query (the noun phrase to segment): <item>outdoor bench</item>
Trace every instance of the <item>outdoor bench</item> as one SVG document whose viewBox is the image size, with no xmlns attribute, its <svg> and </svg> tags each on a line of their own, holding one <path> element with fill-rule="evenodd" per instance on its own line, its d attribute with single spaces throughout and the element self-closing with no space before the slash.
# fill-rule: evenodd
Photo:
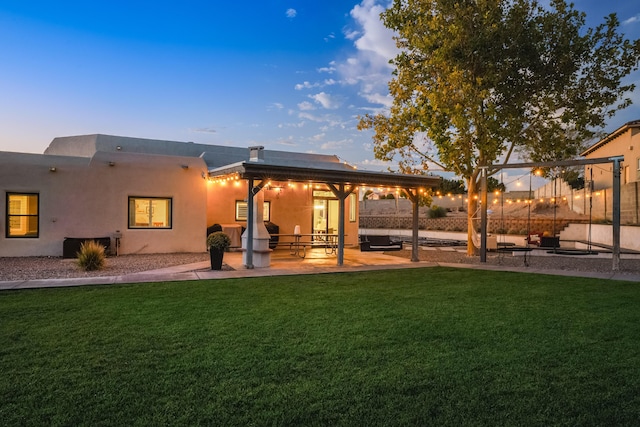
<svg viewBox="0 0 640 427">
<path fill-rule="evenodd" d="M 403 245 L 401 241 L 394 241 L 388 236 L 382 236 L 368 235 L 366 236 L 361 236 L 360 247 L 360 251 L 395 251 L 403 249 Z"/>
</svg>

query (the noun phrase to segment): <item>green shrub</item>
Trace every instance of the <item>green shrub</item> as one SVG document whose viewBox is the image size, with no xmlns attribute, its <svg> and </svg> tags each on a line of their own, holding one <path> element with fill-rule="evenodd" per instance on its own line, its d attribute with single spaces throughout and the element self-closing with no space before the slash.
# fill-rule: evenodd
<svg viewBox="0 0 640 427">
<path fill-rule="evenodd" d="M 81 243 L 80 250 L 77 254 L 78 258 L 77 263 L 84 271 L 92 271 L 101 269 L 104 265 L 106 256 L 104 246 L 97 242 L 92 240 Z"/>
<path fill-rule="evenodd" d="M 428 218 L 441 218 L 446 217 L 448 211 L 444 208 L 436 205 L 432 205 L 430 209 L 427 213 Z"/>
<path fill-rule="evenodd" d="M 207 240 L 207 248 L 214 248 L 220 251 L 226 251 L 230 247 L 231 241 L 228 235 L 221 231 L 217 231 L 212 233 L 208 235 Z"/>
</svg>

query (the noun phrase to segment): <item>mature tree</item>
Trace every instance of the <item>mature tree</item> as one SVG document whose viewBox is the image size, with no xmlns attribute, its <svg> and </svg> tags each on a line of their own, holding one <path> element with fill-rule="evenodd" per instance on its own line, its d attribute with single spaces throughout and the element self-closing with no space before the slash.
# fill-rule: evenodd
<svg viewBox="0 0 640 427">
<path fill-rule="evenodd" d="M 501 192 L 506 192 L 506 186 L 501 182 L 497 179 L 493 177 L 488 177 L 487 180 L 487 191 L 490 192 L 500 191 Z"/>
<path fill-rule="evenodd" d="M 440 183 L 439 187 L 437 191 L 444 195 L 449 194 L 462 194 L 466 193 L 466 189 L 465 184 L 463 180 L 455 180 L 451 179 L 451 180 L 444 178 Z"/>
<path fill-rule="evenodd" d="M 374 128 L 374 150 L 377 158 L 390 161 L 397 159 L 400 171 L 407 173 L 423 171 L 433 162 L 465 179 L 469 196 L 469 254 L 474 254 L 471 234 L 475 232 L 472 218 L 477 215 L 477 193 L 481 168 L 508 161 L 516 150 L 532 161 L 566 159 L 578 153 L 582 143 L 604 127 L 606 119 L 631 103 L 627 95 L 635 86 L 622 83 L 622 79 L 637 68 L 640 56 L 640 41 L 631 42 L 618 33 L 619 22 L 614 13 L 596 28 L 585 28 L 585 15 L 563 0 L 551 0 L 547 9 L 534 0 L 394 0 L 393 5 L 381 15 L 384 25 L 396 32 L 396 41 L 401 53 L 390 62 L 395 66 L 394 77 L 388 85 L 394 101 L 388 114 L 370 115 L 360 118 L 359 129 Z"/>
</svg>

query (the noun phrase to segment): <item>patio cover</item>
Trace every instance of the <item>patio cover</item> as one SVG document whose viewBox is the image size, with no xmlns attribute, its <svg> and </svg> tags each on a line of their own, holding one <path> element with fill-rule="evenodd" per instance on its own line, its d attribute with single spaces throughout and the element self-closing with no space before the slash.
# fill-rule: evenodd
<svg viewBox="0 0 640 427">
<path fill-rule="evenodd" d="M 337 266 L 342 266 L 344 259 L 344 241 L 345 199 L 359 186 L 380 186 L 395 187 L 404 190 L 413 205 L 412 261 L 418 261 L 418 204 L 420 191 L 439 186 L 441 178 L 433 175 L 411 175 L 383 172 L 361 171 L 343 162 L 326 162 L 326 156 L 319 162 L 310 155 L 308 160 L 297 158 L 295 160 L 284 157 L 265 159 L 262 154 L 262 147 L 250 147 L 251 153 L 250 160 L 227 165 L 209 170 L 209 177 L 213 178 L 236 174 L 241 179 L 248 181 L 248 201 L 252 199 L 269 180 L 282 181 L 311 182 L 327 185 L 339 201 Z M 253 230 L 252 221 L 247 221 L 247 268 L 252 268 Z M 253 218 L 253 203 L 248 203 L 248 218 Z"/>
</svg>

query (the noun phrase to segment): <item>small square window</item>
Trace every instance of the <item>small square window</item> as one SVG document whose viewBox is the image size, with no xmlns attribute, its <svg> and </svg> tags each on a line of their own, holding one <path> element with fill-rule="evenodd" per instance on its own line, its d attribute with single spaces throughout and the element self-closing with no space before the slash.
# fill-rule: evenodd
<svg viewBox="0 0 640 427">
<path fill-rule="evenodd" d="M 248 213 L 248 206 L 246 201 L 241 200 L 237 200 L 235 206 L 235 221 L 246 221 Z M 270 221 L 270 202 L 265 200 L 263 207 L 263 221 Z"/>
</svg>

